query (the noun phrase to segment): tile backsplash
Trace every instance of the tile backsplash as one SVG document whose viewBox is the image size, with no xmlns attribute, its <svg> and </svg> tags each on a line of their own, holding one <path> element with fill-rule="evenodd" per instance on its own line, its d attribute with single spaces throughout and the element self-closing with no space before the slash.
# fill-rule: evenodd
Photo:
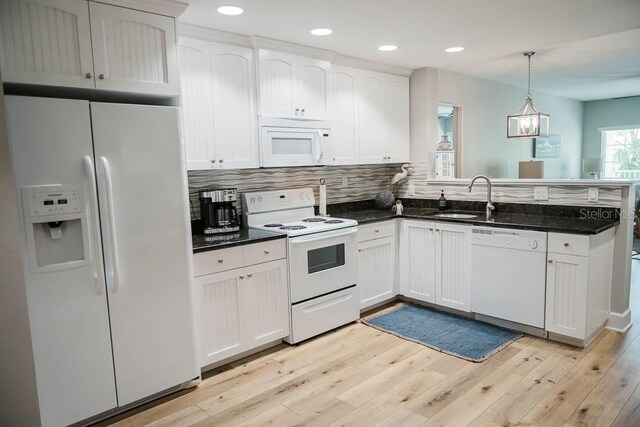
<svg viewBox="0 0 640 427">
<path fill-rule="evenodd" d="M 216 170 L 189 171 L 188 176 L 190 197 L 192 204 L 192 213 L 199 218 L 199 208 L 198 191 L 207 188 L 237 188 L 239 194 L 247 192 L 309 187 L 313 188 L 317 199 L 320 179 L 324 177 L 327 188 L 327 204 L 374 199 L 377 192 L 384 190 L 391 189 L 390 181 L 393 176 L 400 171 L 401 164 L 380 164 L 378 165 L 360 165 L 338 166 L 272 168 L 254 169 Z M 241 209 L 240 201 L 236 206 Z M 346 177 L 346 186 L 343 182 Z"/>
</svg>

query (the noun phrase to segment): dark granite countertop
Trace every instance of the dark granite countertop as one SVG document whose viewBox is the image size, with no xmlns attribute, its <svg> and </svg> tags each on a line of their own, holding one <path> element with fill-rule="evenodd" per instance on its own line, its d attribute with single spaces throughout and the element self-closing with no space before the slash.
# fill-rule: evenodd
<svg viewBox="0 0 640 427">
<path fill-rule="evenodd" d="M 473 225 L 531 230 L 577 234 L 597 234 L 615 226 L 620 221 L 614 220 L 578 218 L 574 217 L 535 215 L 496 212 L 493 214 L 494 222 L 485 222 L 485 212 L 461 210 L 446 210 L 441 212 L 447 213 L 460 212 L 458 213 L 478 214 L 477 218 L 467 219 L 439 218 L 432 215 L 440 213 L 438 209 L 427 208 L 405 207 L 402 217 L 406 218 L 460 223 Z M 388 210 L 367 209 L 363 210 L 342 211 L 333 215 L 337 217 L 357 220 L 359 224 L 366 224 L 396 218 L 395 212 Z"/>
<path fill-rule="evenodd" d="M 287 238 L 285 234 L 264 231 L 245 228 L 241 228 L 238 232 L 234 233 L 215 235 L 206 235 L 196 234 L 192 235 L 193 247 L 193 253 L 197 253 L 225 248 L 235 246 L 261 242 L 270 240 Z"/>
</svg>

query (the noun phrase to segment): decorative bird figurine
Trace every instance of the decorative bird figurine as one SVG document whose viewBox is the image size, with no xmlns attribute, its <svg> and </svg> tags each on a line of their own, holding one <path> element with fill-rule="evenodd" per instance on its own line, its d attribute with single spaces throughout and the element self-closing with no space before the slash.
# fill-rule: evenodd
<svg viewBox="0 0 640 427">
<path fill-rule="evenodd" d="M 401 167 L 402 171 L 394 175 L 391 181 L 392 186 L 393 185 L 398 184 L 398 183 L 406 178 L 408 174 L 408 170 L 410 166 L 409 164 L 403 164 Z"/>
<path fill-rule="evenodd" d="M 398 187 L 400 186 L 401 181 L 403 181 L 407 176 L 411 167 L 409 164 L 404 164 L 401 166 L 402 172 L 396 173 L 393 177 L 391 181 L 391 183 L 393 186 L 393 194 L 397 194 Z"/>
</svg>

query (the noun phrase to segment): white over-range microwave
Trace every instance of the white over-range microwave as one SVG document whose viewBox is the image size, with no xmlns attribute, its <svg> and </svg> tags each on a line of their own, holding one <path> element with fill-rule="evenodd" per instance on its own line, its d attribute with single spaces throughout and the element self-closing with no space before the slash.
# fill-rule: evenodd
<svg viewBox="0 0 640 427">
<path fill-rule="evenodd" d="M 312 166 L 317 166 L 330 164 L 332 159 L 331 148 L 331 127 L 329 122 L 323 121 L 299 121 L 287 119 L 281 119 L 261 118 L 260 125 L 260 154 L 262 167 Z"/>
</svg>

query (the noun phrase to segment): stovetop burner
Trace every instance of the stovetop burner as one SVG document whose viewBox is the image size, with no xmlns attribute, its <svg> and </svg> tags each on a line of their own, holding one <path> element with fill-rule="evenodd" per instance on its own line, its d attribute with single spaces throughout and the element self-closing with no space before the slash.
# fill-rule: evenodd
<svg viewBox="0 0 640 427">
<path fill-rule="evenodd" d="M 311 218 L 303 219 L 302 222 L 307 222 L 311 223 L 320 222 L 324 222 L 328 221 L 324 218 L 318 217 L 313 217 L 315 218 Z"/>
<path fill-rule="evenodd" d="M 333 220 L 328 220 L 324 223 L 329 224 L 335 224 L 344 223 L 344 221 L 343 220 L 335 219 L 331 219 Z"/>
<path fill-rule="evenodd" d="M 271 228 L 276 228 L 283 227 L 283 224 L 273 223 L 269 223 L 271 224 L 265 224 L 264 227 Z"/>
<path fill-rule="evenodd" d="M 282 230 L 299 230 L 307 228 L 307 227 L 300 225 L 293 225 L 289 226 L 284 226 L 278 227 Z"/>
</svg>

